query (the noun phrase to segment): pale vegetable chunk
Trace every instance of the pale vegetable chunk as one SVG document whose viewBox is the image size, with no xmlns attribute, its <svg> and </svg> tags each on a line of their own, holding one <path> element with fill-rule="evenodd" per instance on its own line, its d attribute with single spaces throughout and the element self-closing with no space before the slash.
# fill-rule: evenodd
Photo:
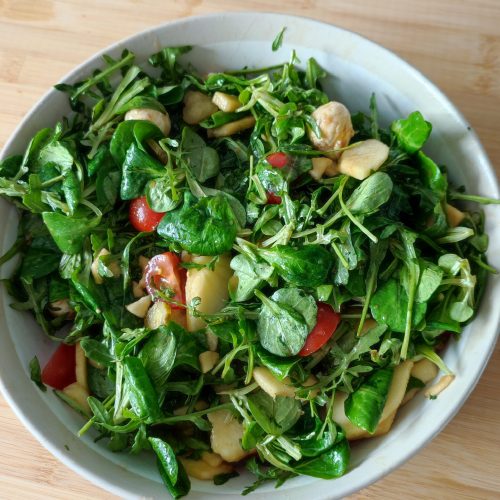
<svg viewBox="0 0 500 500">
<path fill-rule="evenodd" d="M 235 96 L 218 91 L 213 94 L 212 101 L 221 111 L 228 112 L 235 112 L 241 105 L 240 100 Z"/>
<path fill-rule="evenodd" d="M 87 399 L 90 395 L 87 389 L 81 386 L 78 382 L 75 382 L 64 388 L 62 392 L 69 398 L 75 402 L 86 414 L 90 415 L 91 411 L 87 401 Z"/>
<path fill-rule="evenodd" d="M 171 308 L 166 302 L 162 301 L 157 301 L 149 308 L 146 315 L 144 324 L 148 328 L 152 329 L 156 329 L 161 326 L 166 325 L 171 318 Z"/>
<path fill-rule="evenodd" d="M 49 305 L 49 310 L 50 314 L 54 317 L 63 317 L 67 316 L 72 317 L 74 316 L 74 311 L 69 302 L 69 299 L 62 299 L 51 302 Z"/>
<path fill-rule="evenodd" d="M 274 399 L 278 396 L 295 397 L 295 389 L 290 383 L 289 379 L 286 378 L 282 381 L 278 380 L 271 372 L 270 370 L 264 367 L 256 367 L 253 371 L 253 377 L 255 381 L 261 388 L 265 392 Z"/>
<path fill-rule="evenodd" d="M 350 111 L 341 103 L 335 101 L 331 101 L 315 109 L 311 116 L 316 122 L 321 133 L 321 137 L 317 137 L 313 130 L 309 130 L 309 137 L 311 142 L 316 149 L 323 151 L 329 151 L 328 156 L 337 157 L 337 153 L 333 151 L 346 147 L 349 143 L 354 134 L 354 130 L 352 126 Z"/>
<path fill-rule="evenodd" d="M 188 90 L 184 97 L 183 120 L 188 124 L 192 125 L 197 124 L 209 117 L 218 110 L 217 106 L 213 103 L 211 97 L 199 91 Z"/>
<path fill-rule="evenodd" d="M 221 456 L 224 461 L 231 462 L 238 462 L 247 456 L 249 452 L 244 450 L 241 446 L 241 441 L 244 431 L 243 426 L 234 416 L 229 410 L 219 410 L 206 415 L 212 425 L 211 437 L 210 438 L 212 450 Z"/>
<path fill-rule="evenodd" d="M 223 255 L 218 258 L 213 271 L 207 268 L 188 270 L 185 290 L 186 298 L 188 305 L 193 298 L 199 297 L 201 301 L 198 307 L 199 312 L 211 314 L 218 312 L 224 307 L 229 297 L 228 290 L 228 284 L 229 280 L 232 275 L 232 271 L 229 264 L 231 259 L 228 255 Z M 188 331 L 195 331 L 205 327 L 205 322 L 201 318 L 192 316 L 188 312 L 187 319 L 187 327 Z M 199 256 L 192 258 L 194 262 L 201 264 L 210 262 L 212 257 Z"/>
<path fill-rule="evenodd" d="M 420 380 L 425 384 L 426 384 L 432 380 L 437 376 L 439 370 L 437 366 L 433 363 L 427 359 L 423 359 L 415 363 L 411 371 L 411 376 L 412 376 Z"/>
<path fill-rule="evenodd" d="M 332 168 L 334 164 L 333 160 L 329 158 L 323 157 L 312 158 L 312 169 L 308 172 L 316 181 L 320 180 L 325 173 L 328 168 Z"/>
<path fill-rule="evenodd" d="M 182 457 L 179 457 L 188 475 L 200 480 L 212 480 L 216 476 L 223 474 L 227 474 L 233 471 L 233 467 L 229 464 L 223 462 L 217 466 L 213 466 L 203 460 L 195 460 Z"/>
<path fill-rule="evenodd" d="M 140 318 L 144 318 L 147 313 L 152 301 L 151 296 L 147 295 L 147 296 L 143 297 L 132 303 L 125 306 L 128 311 L 132 314 Z"/>
<path fill-rule="evenodd" d="M 388 158 L 389 152 L 389 147 L 380 141 L 373 139 L 368 139 L 352 146 L 352 148 L 345 150 L 340 157 L 338 165 L 339 171 L 342 173 L 355 178 L 359 180 L 363 180 L 368 177 L 371 173 L 378 170 Z"/>
<path fill-rule="evenodd" d="M 75 364 L 76 382 L 88 392 L 87 365 L 87 359 L 84 351 L 79 342 L 75 347 Z"/>
<path fill-rule="evenodd" d="M 141 283 L 134 281 L 132 283 L 132 292 L 134 297 L 136 298 L 140 298 L 146 295 L 145 289 Z"/>
<path fill-rule="evenodd" d="M 132 109 L 125 114 L 124 120 L 139 120 L 148 121 L 156 125 L 165 136 L 169 135 L 171 128 L 171 123 L 170 118 L 167 112 L 163 113 L 159 111 L 151 109 Z"/>
<path fill-rule="evenodd" d="M 465 213 L 464 213 L 455 207 L 447 203 L 446 203 L 445 207 L 445 211 L 447 220 L 450 227 L 458 227 L 465 217 Z"/>
<path fill-rule="evenodd" d="M 230 136 L 252 127 L 255 125 L 255 118 L 252 116 L 247 116 L 247 117 L 225 124 L 219 127 L 213 128 L 207 130 L 207 134 L 209 138 L 218 138 L 223 137 Z"/>
<path fill-rule="evenodd" d="M 96 257 L 93 261 L 91 265 L 91 273 L 93 277 L 96 284 L 101 284 L 104 282 L 103 277 L 99 275 L 98 271 L 100 258 L 111 254 L 106 248 L 102 248 Z M 121 270 L 118 262 L 114 261 L 106 265 L 113 275 L 113 277 L 119 277 L 121 273 Z"/>
<path fill-rule="evenodd" d="M 199 360 L 202 373 L 207 373 L 212 370 L 219 360 L 219 356 L 218 352 L 214 351 L 204 351 L 199 356 Z"/>
<path fill-rule="evenodd" d="M 426 398 L 435 398 L 452 383 L 455 378 L 455 375 L 446 375 L 442 376 L 438 382 L 432 386 L 424 393 Z"/>
</svg>

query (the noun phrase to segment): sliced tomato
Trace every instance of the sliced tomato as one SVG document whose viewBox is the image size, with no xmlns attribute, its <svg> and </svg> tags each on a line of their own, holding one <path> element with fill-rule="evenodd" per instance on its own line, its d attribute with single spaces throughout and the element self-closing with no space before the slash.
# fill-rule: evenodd
<svg viewBox="0 0 500 500">
<path fill-rule="evenodd" d="M 268 204 L 281 204 L 282 200 L 283 199 L 279 196 L 271 192 L 267 192 L 266 195 Z"/>
<path fill-rule="evenodd" d="M 149 294 L 156 300 L 162 300 L 169 302 L 185 303 L 185 274 L 180 265 L 180 259 L 174 252 L 167 252 L 162 254 L 157 255 L 150 259 L 145 269 L 145 274 L 146 288 Z M 172 303 L 171 307 L 175 308 L 180 307 Z"/>
<path fill-rule="evenodd" d="M 277 152 L 269 155 L 266 159 L 270 165 L 276 168 L 281 168 L 285 167 L 288 163 L 289 159 L 288 155 L 282 152 Z"/>
<path fill-rule="evenodd" d="M 143 232 L 149 232 L 154 231 L 165 214 L 161 212 L 156 212 L 151 209 L 148 204 L 145 196 L 134 199 L 131 201 L 129 209 L 129 219 L 133 227 L 137 230 Z"/>
<path fill-rule="evenodd" d="M 41 375 L 41 379 L 43 383 L 53 388 L 60 390 L 75 382 L 76 382 L 76 350 L 75 345 L 60 344 L 52 356 L 43 369 Z"/>
<path fill-rule="evenodd" d="M 304 345 L 298 355 L 304 357 L 310 355 L 318 350 L 331 338 L 339 323 L 341 318 L 340 314 L 336 313 L 330 305 L 322 302 L 318 302 L 317 305 L 318 306 L 317 321 L 315 326 L 308 336 Z"/>
</svg>

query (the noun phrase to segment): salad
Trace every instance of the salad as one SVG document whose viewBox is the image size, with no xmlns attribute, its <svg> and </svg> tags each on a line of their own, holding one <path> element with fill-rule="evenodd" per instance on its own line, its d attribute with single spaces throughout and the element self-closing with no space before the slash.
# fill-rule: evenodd
<svg viewBox="0 0 500 500">
<path fill-rule="evenodd" d="M 45 334 L 60 344 L 42 369 L 36 355 L 30 364 L 31 378 L 44 392 L 48 388 L 87 419 L 79 434 L 89 432 L 114 452 L 155 453 L 161 478 L 174 499 L 189 493 L 191 477 L 223 484 L 246 467 L 256 478 L 242 493 L 246 495 L 268 480 L 279 485 L 300 474 L 332 480 L 349 469 L 350 442 L 388 433 L 400 407 L 421 391 L 434 400 L 455 378 L 439 356 L 446 343 L 459 338 L 463 327 L 475 317 L 490 268 L 485 255 L 488 244 L 482 211 L 471 211 L 469 202 L 494 203 L 498 201 L 471 195 L 448 181 L 446 170 L 422 150 L 433 128 L 418 110 L 384 128 L 379 122 L 375 94 L 370 98 L 368 114 L 354 113 L 321 89 L 327 72 L 312 58 L 302 66 L 294 52 L 289 62 L 261 69 L 247 68 L 203 75 L 178 60 L 190 47 L 165 48 L 149 57 L 149 66 L 138 66 L 128 50 L 118 60 L 104 55 L 104 66 L 80 83 L 55 86 L 68 94 L 73 114 L 35 134 L 23 155 L 10 156 L 0 163 L 0 193 L 20 209 L 18 239 L 0 260 L 0 265 L 17 256 L 18 268 L 4 284 L 13 298 L 12 308 L 31 312 Z M 274 50 L 281 44 L 283 30 L 272 45 Z"/>
</svg>

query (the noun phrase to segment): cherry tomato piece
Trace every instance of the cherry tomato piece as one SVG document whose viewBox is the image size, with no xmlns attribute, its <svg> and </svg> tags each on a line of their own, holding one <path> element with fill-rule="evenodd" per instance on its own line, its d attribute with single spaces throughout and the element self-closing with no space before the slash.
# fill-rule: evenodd
<svg viewBox="0 0 500 500">
<path fill-rule="evenodd" d="M 267 198 L 267 203 L 270 204 L 281 204 L 282 200 L 283 199 L 279 196 L 271 192 L 267 192 L 266 194 Z"/>
<path fill-rule="evenodd" d="M 134 199 L 131 201 L 129 209 L 129 219 L 133 227 L 140 232 L 149 232 L 154 231 L 165 214 L 161 212 L 156 212 L 151 209 L 148 204 L 145 196 Z"/>
<path fill-rule="evenodd" d="M 277 153 L 270 154 L 266 159 L 270 165 L 276 168 L 281 168 L 285 167 L 288 163 L 288 157 L 285 153 L 281 152 L 277 152 Z"/>
<path fill-rule="evenodd" d="M 43 369 L 41 375 L 41 379 L 43 383 L 55 389 L 61 390 L 73 383 L 76 382 L 76 349 L 75 345 L 60 344 Z"/>
<path fill-rule="evenodd" d="M 317 321 L 315 326 L 309 334 L 304 345 L 298 355 L 304 357 L 310 355 L 318 350 L 331 338 L 339 323 L 341 318 L 340 314 L 336 313 L 330 305 L 322 302 L 318 302 L 317 305 L 318 306 Z"/>
<path fill-rule="evenodd" d="M 155 256 L 149 261 L 145 269 L 145 274 L 146 288 L 149 294 L 156 300 L 163 300 L 170 303 L 170 301 L 185 304 L 185 274 L 180 266 L 180 259 L 174 252 L 167 252 Z M 170 307 L 177 308 L 182 307 L 172 303 Z"/>
</svg>

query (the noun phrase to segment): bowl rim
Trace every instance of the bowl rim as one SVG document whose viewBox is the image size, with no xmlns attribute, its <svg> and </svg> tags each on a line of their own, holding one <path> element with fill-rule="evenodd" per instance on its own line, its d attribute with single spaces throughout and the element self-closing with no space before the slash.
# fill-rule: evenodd
<svg viewBox="0 0 500 500">
<path fill-rule="evenodd" d="M 94 53 L 63 76 L 57 83 L 74 83 L 83 69 L 99 60 L 104 55 L 117 49 L 126 48 L 127 43 L 134 43 L 136 39 L 152 35 L 169 27 L 207 20 L 223 16 L 227 19 L 259 15 L 282 20 L 292 19 L 307 23 L 329 27 L 348 34 L 364 44 L 382 52 L 405 70 L 417 81 L 431 90 L 445 104 L 454 112 L 461 125 L 467 127 L 485 167 L 494 183 L 491 187 L 497 197 L 499 196 L 499 185 L 495 170 L 477 134 L 460 110 L 440 88 L 422 72 L 393 51 L 355 31 L 327 22 L 306 16 L 268 11 L 246 11 L 217 12 L 183 17 L 161 23 L 134 33 L 117 41 Z M 17 402 L 14 392 L 10 390 L 4 379 L 0 376 L 0 391 L 17 417 L 37 440 L 54 456 L 62 463 L 93 484 L 117 495 L 130 497 L 130 492 L 111 480 L 103 474 L 96 474 L 71 456 L 67 455 L 46 437 L 46 432 L 34 423 L 30 415 L 26 414 Z M 483 363 L 473 378 L 468 380 L 468 386 L 462 399 L 456 400 L 452 408 L 447 410 L 447 416 L 438 427 L 417 445 L 400 454 L 398 459 L 391 462 L 389 466 L 380 466 L 375 473 L 368 473 L 364 479 L 344 491 L 343 495 L 349 495 L 367 487 L 401 466 L 426 446 L 445 428 L 463 406 L 478 383 L 495 349 L 500 333 L 500 317 L 497 322 L 495 333 L 490 337 L 487 353 L 482 360 Z M 18 123 L 0 151 L 0 161 L 4 158 L 7 151 L 25 125 L 29 122 L 48 97 L 58 91 L 53 86 L 41 96 Z"/>
</svg>

